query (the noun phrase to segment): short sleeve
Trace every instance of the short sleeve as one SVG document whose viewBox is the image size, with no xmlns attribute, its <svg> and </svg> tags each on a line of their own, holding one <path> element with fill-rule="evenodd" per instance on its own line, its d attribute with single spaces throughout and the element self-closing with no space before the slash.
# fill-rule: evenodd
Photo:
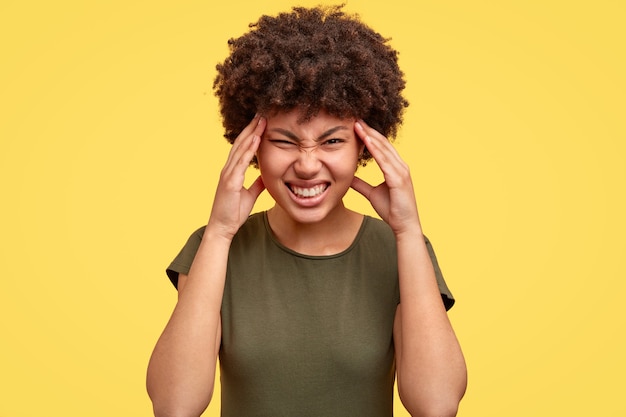
<svg viewBox="0 0 626 417">
<path fill-rule="evenodd" d="M 177 288 L 179 274 L 188 274 L 197 251 L 200 245 L 204 232 L 206 226 L 203 226 L 191 234 L 184 246 L 167 268 L 166 273 L 173 285 Z"/>
<path fill-rule="evenodd" d="M 431 243 L 427 237 L 425 237 L 425 241 L 428 252 L 431 259 L 434 269 L 439 290 L 446 310 L 449 310 L 455 304 L 455 300 L 444 279 L 433 248 Z"/>
</svg>

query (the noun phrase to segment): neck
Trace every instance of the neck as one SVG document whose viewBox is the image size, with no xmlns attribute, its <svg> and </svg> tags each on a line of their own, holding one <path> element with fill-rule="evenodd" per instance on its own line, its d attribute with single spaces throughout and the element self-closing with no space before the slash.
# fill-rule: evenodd
<svg viewBox="0 0 626 417">
<path fill-rule="evenodd" d="M 273 207 L 268 213 L 268 220 L 273 233 L 279 242 L 285 246 L 299 253 L 316 256 L 332 255 L 346 250 L 353 242 L 361 226 L 363 215 L 352 211 L 341 205 L 331 212 L 322 221 L 310 223 L 303 223 L 297 222 L 289 216 L 278 206 Z"/>
</svg>

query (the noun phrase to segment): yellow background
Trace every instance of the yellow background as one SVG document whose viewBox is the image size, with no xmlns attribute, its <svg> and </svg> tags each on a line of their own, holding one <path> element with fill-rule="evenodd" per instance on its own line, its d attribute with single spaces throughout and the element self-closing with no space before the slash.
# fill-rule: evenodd
<svg viewBox="0 0 626 417">
<path fill-rule="evenodd" d="M 626 235 L 624 185 L 626 174 L 624 1 L 355 1 L 346 6 L 383 34 L 392 37 L 408 80 L 407 94 L 411 104 L 396 146 L 412 168 L 423 224 L 438 253 L 444 274 L 458 301 L 450 315 L 467 357 L 470 384 L 458 416 L 494 417 L 626 415 L 623 393 L 626 370 L 623 303 L 626 273 L 624 239 Z M 151 409 L 144 387 L 146 362 L 177 297 L 163 270 L 193 230 L 207 220 L 217 176 L 227 151 L 211 88 L 215 64 L 226 56 L 226 39 L 239 35 L 261 14 L 289 9 L 292 1 L 178 1 L 3 1 L 0 5 L 0 178 L 1 184 L 0 249 L 2 281 L 0 292 L 0 417 L 47 416 L 151 416 Z M 350 206 L 371 213 L 366 201 L 350 193 Z M 373 163 L 360 174 L 374 181 L 380 178 Z M 217 400 L 205 415 L 218 416 Z M 269 207 L 266 196 L 257 209 Z M 398 416 L 407 415 L 397 403 Z"/>
</svg>

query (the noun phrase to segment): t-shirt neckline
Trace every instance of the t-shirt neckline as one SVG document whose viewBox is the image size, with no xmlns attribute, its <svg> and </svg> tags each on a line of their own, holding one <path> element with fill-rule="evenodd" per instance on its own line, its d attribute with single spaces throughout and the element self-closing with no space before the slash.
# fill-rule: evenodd
<svg viewBox="0 0 626 417">
<path fill-rule="evenodd" d="M 335 254 L 325 255 L 310 255 L 301 253 L 287 247 L 278 240 L 271 229 L 267 215 L 267 211 L 263 211 L 262 214 L 266 234 L 273 243 L 282 250 L 292 255 L 302 258 L 314 260 L 318 260 L 331 259 L 341 257 L 352 251 L 354 247 L 358 244 L 370 219 L 369 215 L 364 215 L 357 233 L 350 245 L 345 249 Z"/>
</svg>

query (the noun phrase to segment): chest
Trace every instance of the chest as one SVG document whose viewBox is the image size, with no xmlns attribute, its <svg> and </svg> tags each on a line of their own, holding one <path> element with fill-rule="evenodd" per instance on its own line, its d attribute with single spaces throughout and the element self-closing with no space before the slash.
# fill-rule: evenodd
<svg viewBox="0 0 626 417">
<path fill-rule="evenodd" d="M 355 254 L 334 259 L 317 260 L 280 254 L 276 256 L 258 256 L 257 264 L 230 262 L 222 310 L 222 324 L 223 328 L 221 358 L 224 370 L 249 375 L 274 373 L 278 363 L 288 373 L 301 372 L 310 377 L 329 378 L 339 371 L 343 376 L 357 379 L 387 377 L 393 362 L 393 321 L 397 304 L 397 280 L 394 270 L 385 259 Z"/>
</svg>

